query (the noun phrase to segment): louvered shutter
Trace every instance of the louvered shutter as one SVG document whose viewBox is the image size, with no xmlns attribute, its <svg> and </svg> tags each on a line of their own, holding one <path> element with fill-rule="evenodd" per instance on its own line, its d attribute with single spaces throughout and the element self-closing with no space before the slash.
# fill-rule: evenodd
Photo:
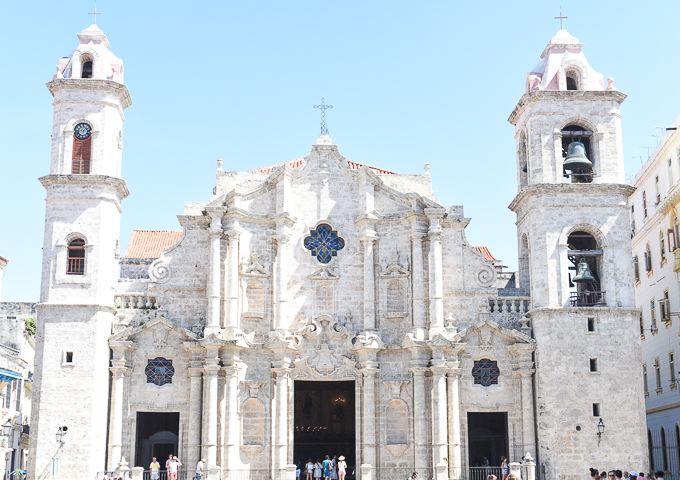
<svg viewBox="0 0 680 480">
<path fill-rule="evenodd" d="M 90 174 L 91 145 L 91 136 L 85 140 L 79 140 L 74 135 L 74 141 L 72 163 L 72 174 Z"/>
</svg>

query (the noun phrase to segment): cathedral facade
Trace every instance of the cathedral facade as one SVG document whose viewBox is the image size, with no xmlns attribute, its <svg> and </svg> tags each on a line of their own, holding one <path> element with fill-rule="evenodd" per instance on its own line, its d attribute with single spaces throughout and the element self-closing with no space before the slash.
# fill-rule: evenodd
<svg viewBox="0 0 680 480">
<path fill-rule="evenodd" d="M 406 175 L 346 160 L 327 134 L 322 134 L 306 157 L 247 172 L 226 172 L 220 159 L 212 195 L 203 202 L 187 202 L 179 219 L 180 232 L 136 231 L 122 260 L 118 249 L 121 202 L 130 192 L 121 176 L 123 112 L 133 102 L 123 80 L 123 62 L 111 53 L 106 35 L 94 25 L 79 34 L 80 43 L 71 56 L 62 58 L 49 88 L 55 99 L 51 173 L 39 179 L 48 191 L 41 298 L 37 308 L 36 364 L 28 477 L 41 479 L 56 456 L 63 478 L 91 480 L 100 472 L 148 465 L 153 456 L 163 459 L 173 452 L 190 468 L 203 457 L 211 479 L 241 472 L 269 472 L 278 479 L 294 477 L 295 462 L 342 454 L 361 480 L 386 478 L 414 469 L 436 480 L 469 478 L 470 468 L 488 458 L 492 465 L 532 456 L 540 478 L 582 476 L 589 466 L 646 466 L 646 444 L 638 317 L 634 301 L 627 204 L 632 188 L 624 184 L 620 106 L 625 98 L 588 65 L 578 40 L 562 30 L 547 45 L 540 63 L 527 75 L 526 91 L 508 120 L 516 127 L 518 194 L 509 207 L 517 213 L 520 272 L 508 276 L 488 252 L 468 245 L 463 207 L 440 204 L 432 189 L 428 163 L 422 174 Z M 66 425 L 65 443 L 56 445 L 54 433 Z"/>
</svg>

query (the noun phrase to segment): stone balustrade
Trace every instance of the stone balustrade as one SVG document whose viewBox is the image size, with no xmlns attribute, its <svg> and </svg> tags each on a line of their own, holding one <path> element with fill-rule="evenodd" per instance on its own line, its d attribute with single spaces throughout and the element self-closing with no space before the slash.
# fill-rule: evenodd
<svg viewBox="0 0 680 480">
<path fill-rule="evenodd" d="M 114 304 L 117 309 L 158 309 L 159 307 L 158 300 L 156 296 L 139 293 L 125 293 L 123 294 L 116 294 L 114 297 Z"/>
<path fill-rule="evenodd" d="M 493 313 L 514 313 L 523 314 L 529 311 L 531 303 L 531 298 L 527 296 L 516 297 L 503 297 L 493 298 L 489 300 L 490 312 Z"/>
</svg>

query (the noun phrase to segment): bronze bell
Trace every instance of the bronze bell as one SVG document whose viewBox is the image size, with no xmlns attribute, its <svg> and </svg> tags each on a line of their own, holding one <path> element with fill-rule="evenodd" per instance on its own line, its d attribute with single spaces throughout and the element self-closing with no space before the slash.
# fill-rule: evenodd
<svg viewBox="0 0 680 480">
<path fill-rule="evenodd" d="M 573 283 L 580 283 L 595 282 L 595 278 L 592 275 L 588 264 L 585 258 L 581 258 L 577 266 L 577 274 L 572 280 Z"/>
<path fill-rule="evenodd" d="M 563 165 L 565 170 L 574 171 L 591 169 L 593 166 L 592 162 L 587 158 L 584 144 L 580 142 L 574 141 L 569 144 L 567 155 Z"/>
</svg>

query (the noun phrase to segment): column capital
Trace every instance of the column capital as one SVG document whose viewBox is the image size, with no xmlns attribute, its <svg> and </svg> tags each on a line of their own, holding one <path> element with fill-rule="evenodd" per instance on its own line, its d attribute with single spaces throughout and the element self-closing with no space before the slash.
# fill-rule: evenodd
<svg viewBox="0 0 680 480">
<path fill-rule="evenodd" d="M 279 234 L 272 236 L 272 239 L 276 241 L 278 245 L 283 245 L 288 244 L 291 240 L 291 236 L 287 234 Z"/>
<path fill-rule="evenodd" d="M 449 369 L 447 372 L 447 377 L 454 379 L 458 379 L 460 378 L 462 373 L 462 369 L 458 368 L 452 368 L 454 369 Z"/>
<path fill-rule="evenodd" d="M 116 377 L 125 377 L 126 375 L 130 370 L 130 369 L 124 366 L 111 366 L 113 367 L 109 367 L 110 372 L 112 372 L 113 376 Z"/>
<path fill-rule="evenodd" d="M 377 234 L 375 231 L 371 230 L 365 230 L 360 239 L 361 243 L 365 244 L 364 245 L 368 244 L 372 244 L 376 242 L 378 238 Z"/>
<path fill-rule="evenodd" d="M 409 234 L 410 238 L 414 241 L 416 242 L 418 241 L 422 242 L 424 236 L 428 234 L 426 233 L 428 232 L 417 229 L 413 229 Z"/>
<path fill-rule="evenodd" d="M 410 367 L 409 370 L 413 375 L 414 376 L 423 376 L 427 373 L 428 369 L 427 367 L 417 366 L 415 367 Z"/>
<path fill-rule="evenodd" d="M 240 235 L 243 233 L 242 230 L 235 228 L 230 228 L 229 230 L 225 231 L 225 236 L 226 234 L 230 243 L 233 242 L 237 241 L 240 239 Z"/>
<path fill-rule="evenodd" d="M 191 367 L 187 369 L 190 378 L 191 377 L 201 377 L 202 374 L 204 370 L 202 366 L 191 366 Z"/>
</svg>

